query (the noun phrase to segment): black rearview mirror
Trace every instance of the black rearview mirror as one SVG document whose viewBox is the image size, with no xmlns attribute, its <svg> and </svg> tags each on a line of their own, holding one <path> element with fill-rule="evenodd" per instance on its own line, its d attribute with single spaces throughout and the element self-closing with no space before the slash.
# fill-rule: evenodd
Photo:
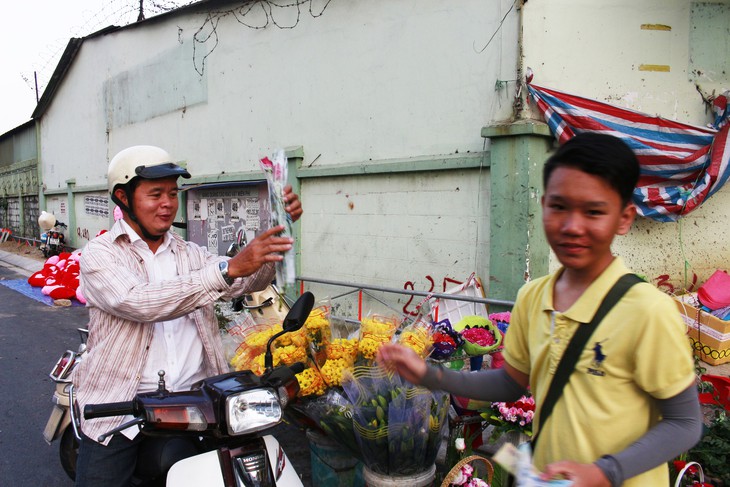
<svg viewBox="0 0 730 487">
<path fill-rule="evenodd" d="M 310 292 L 304 292 L 295 302 L 291 307 L 284 320 L 282 325 L 285 332 L 289 332 L 298 330 L 302 327 L 312 310 L 314 303 L 314 295 Z"/>
<path fill-rule="evenodd" d="M 282 326 L 282 331 L 272 336 L 268 341 L 264 359 L 266 372 L 273 370 L 273 357 L 271 349 L 271 345 L 277 338 L 285 333 L 296 331 L 303 326 L 312 310 L 314 303 L 314 295 L 310 292 L 305 292 L 294 302 L 283 321 Z"/>
</svg>

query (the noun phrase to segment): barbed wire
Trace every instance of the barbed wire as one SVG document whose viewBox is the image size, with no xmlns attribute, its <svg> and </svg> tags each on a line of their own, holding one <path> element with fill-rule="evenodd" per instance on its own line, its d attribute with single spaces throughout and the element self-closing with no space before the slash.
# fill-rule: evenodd
<svg viewBox="0 0 730 487">
<path fill-rule="evenodd" d="M 239 24 L 252 29 L 264 29 L 271 25 L 281 29 L 294 29 L 299 23 L 305 9 L 313 19 L 322 16 L 332 0 L 293 0 L 286 3 L 272 0 L 243 0 L 242 3 L 233 8 L 208 12 L 203 23 L 193 36 L 193 64 L 196 71 L 202 76 L 204 72 L 206 60 L 218 46 L 219 40 L 217 27 L 220 20 L 232 15 Z M 50 79 L 70 38 L 81 38 L 109 26 L 125 26 L 138 21 L 140 4 L 139 0 L 107 0 L 99 10 L 81 20 L 81 24 L 71 29 L 70 37 L 66 39 L 60 39 L 39 55 L 39 59 L 28 72 L 20 72 L 21 76 L 32 91 L 36 90 L 35 84 L 37 79 L 37 91 L 42 93 Z M 197 3 L 202 0 L 185 1 L 165 0 L 149 1 L 143 3 L 145 18 Z M 282 10 L 296 8 L 296 17 L 289 25 L 283 24 L 276 17 Z M 214 42 L 207 52 L 199 61 L 196 45 Z M 253 15 L 257 15 L 263 20 L 258 23 L 250 21 Z"/>
<path fill-rule="evenodd" d="M 281 29 L 293 29 L 300 23 L 302 11 L 302 6 L 308 4 L 307 11 L 312 18 L 317 18 L 323 15 L 332 0 L 320 0 L 321 8 L 316 10 L 312 7 L 316 0 L 297 0 L 287 3 L 275 2 L 271 0 L 252 0 L 237 7 L 208 13 L 204 22 L 193 37 L 193 64 L 197 73 L 202 76 L 204 73 L 206 60 L 218 46 L 219 40 L 217 28 L 219 20 L 231 15 L 240 24 L 248 28 L 257 30 L 264 29 L 271 25 Z M 275 9 L 291 9 L 296 8 L 296 19 L 289 25 L 282 25 L 276 18 Z M 200 60 L 200 67 L 198 67 L 197 56 L 197 44 L 206 44 L 212 40 L 213 44 L 205 55 Z M 246 17 L 263 13 L 263 19 L 261 23 L 255 24 L 247 22 Z"/>
<path fill-rule="evenodd" d="M 84 37 L 108 26 L 125 26 L 138 21 L 140 4 L 139 0 L 106 0 L 98 10 L 93 12 L 85 11 L 79 18 L 79 24 L 71 27 L 68 38 L 60 38 L 49 44 L 45 50 L 39 53 L 37 62 L 32 63 L 29 71 L 23 71 L 19 74 L 31 90 L 35 91 L 35 74 L 38 80 L 38 92 L 41 93 L 47 85 L 70 39 Z M 145 17 L 150 17 L 198 2 L 199 0 L 175 1 L 168 0 L 164 1 L 149 1 L 143 3 Z"/>
</svg>

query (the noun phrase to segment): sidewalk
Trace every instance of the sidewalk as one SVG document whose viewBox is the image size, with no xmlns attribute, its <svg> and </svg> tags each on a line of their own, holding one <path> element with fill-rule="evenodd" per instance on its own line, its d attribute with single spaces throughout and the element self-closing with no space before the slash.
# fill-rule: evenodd
<svg viewBox="0 0 730 487">
<path fill-rule="evenodd" d="M 22 256 L 11 252 L 0 250 L 0 265 L 11 268 L 18 273 L 29 276 L 43 268 L 44 262 L 42 261 L 27 257 Z"/>
</svg>

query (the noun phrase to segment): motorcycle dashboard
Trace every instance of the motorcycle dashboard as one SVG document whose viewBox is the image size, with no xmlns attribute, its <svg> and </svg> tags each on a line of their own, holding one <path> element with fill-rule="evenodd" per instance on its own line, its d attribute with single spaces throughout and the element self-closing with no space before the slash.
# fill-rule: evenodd
<svg viewBox="0 0 730 487">
<path fill-rule="evenodd" d="M 220 394 L 237 392 L 261 385 L 259 378 L 249 371 L 243 372 L 235 372 L 215 377 L 205 381 L 207 386 L 215 390 Z"/>
</svg>

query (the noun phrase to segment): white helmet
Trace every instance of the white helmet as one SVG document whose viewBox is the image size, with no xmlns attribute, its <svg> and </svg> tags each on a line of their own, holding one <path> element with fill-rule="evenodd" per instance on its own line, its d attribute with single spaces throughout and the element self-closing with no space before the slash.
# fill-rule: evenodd
<svg viewBox="0 0 730 487">
<path fill-rule="evenodd" d="M 154 146 L 141 145 L 130 147 L 121 151 L 111 159 L 108 169 L 108 191 L 113 195 L 114 189 L 119 185 L 125 185 L 136 177 L 147 179 L 155 179 L 173 176 L 181 176 L 185 178 L 191 178 L 189 172 L 171 161 L 171 157 L 165 150 Z"/>
<path fill-rule="evenodd" d="M 39 226 L 43 231 L 47 231 L 51 229 L 56 223 L 56 219 L 54 214 L 42 210 L 40 217 L 39 215 L 38 222 Z"/>
</svg>

